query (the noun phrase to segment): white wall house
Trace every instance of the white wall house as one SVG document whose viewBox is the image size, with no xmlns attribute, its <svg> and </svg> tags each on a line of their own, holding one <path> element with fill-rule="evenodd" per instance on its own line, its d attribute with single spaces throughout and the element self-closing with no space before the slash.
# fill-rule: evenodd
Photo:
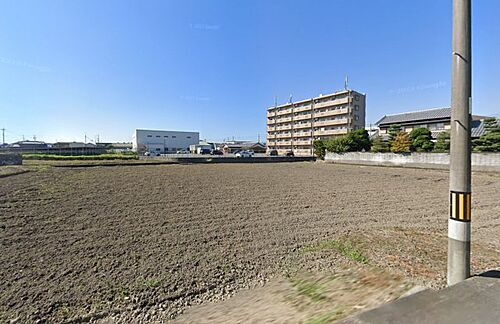
<svg viewBox="0 0 500 324">
<path fill-rule="evenodd" d="M 143 152 L 170 153 L 174 153 L 178 150 L 189 150 L 190 145 L 199 143 L 199 132 L 170 131 L 160 130 L 156 130 L 136 129 L 133 134 L 132 146 L 134 151 L 139 152 Z"/>
</svg>

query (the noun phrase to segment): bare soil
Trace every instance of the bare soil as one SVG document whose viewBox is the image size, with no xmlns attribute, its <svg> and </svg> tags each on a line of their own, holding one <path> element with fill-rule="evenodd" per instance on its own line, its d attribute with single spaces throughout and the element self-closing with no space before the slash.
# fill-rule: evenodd
<svg viewBox="0 0 500 324">
<path fill-rule="evenodd" d="M 409 282 L 439 289 L 445 284 L 446 264 L 446 235 L 448 208 L 448 175 L 447 171 L 335 165 L 320 163 L 167 165 L 76 168 L 43 167 L 24 174 L 0 178 L 0 321 L 39 322 L 161 322 L 176 318 L 192 306 L 225 300 L 236 293 L 283 280 L 293 287 L 293 282 L 309 273 L 341 272 L 353 267 L 366 271 L 380 270 L 404 285 Z M 473 178 L 473 230 L 472 263 L 474 273 L 498 268 L 500 248 L 500 173 L 474 173 Z M 338 242 L 347 244 L 367 258 L 362 263 L 356 254 L 335 248 Z M 386 287 L 391 287 L 391 280 L 386 280 Z"/>
</svg>

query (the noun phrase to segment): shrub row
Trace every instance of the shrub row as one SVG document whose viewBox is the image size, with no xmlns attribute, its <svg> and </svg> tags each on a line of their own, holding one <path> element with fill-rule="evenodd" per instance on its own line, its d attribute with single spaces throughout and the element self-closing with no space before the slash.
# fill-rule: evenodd
<svg viewBox="0 0 500 324">
<path fill-rule="evenodd" d="M 23 159 L 28 160 L 62 160 L 66 161 L 75 160 L 133 160 L 138 159 L 137 154 L 110 154 L 88 155 L 83 155 L 73 156 L 67 155 L 45 154 L 32 154 L 26 153 L 28 154 L 22 154 Z"/>
</svg>

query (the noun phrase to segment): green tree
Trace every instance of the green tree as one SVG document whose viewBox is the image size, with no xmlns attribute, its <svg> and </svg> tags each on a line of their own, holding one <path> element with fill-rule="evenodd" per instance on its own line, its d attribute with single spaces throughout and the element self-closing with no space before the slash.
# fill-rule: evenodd
<svg viewBox="0 0 500 324">
<path fill-rule="evenodd" d="M 412 142 L 412 149 L 418 152 L 427 152 L 432 150 L 434 146 L 434 144 L 431 140 L 431 132 L 426 128 L 416 128 L 411 131 L 411 132 L 409 136 Z"/>
<path fill-rule="evenodd" d="M 389 144 L 385 141 L 383 140 L 382 136 L 376 136 L 373 140 L 372 142 L 371 151 L 376 153 L 378 152 L 382 153 L 385 152 L 389 152 L 390 150 Z"/>
<path fill-rule="evenodd" d="M 395 139 L 399 132 L 400 134 L 401 130 L 401 125 L 397 124 L 393 125 L 391 125 L 389 129 L 388 129 L 389 141 L 390 146 Z"/>
<path fill-rule="evenodd" d="M 437 152 L 449 152 L 450 146 L 450 133 L 447 131 L 443 131 L 445 132 L 440 132 L 437 138 L 437 140 L 434 147 L 434 151 Z"/>
<path fill-rule="evenodd" d="M 486 132 L 480 138 L 473 141 L 473 150 L 479 152 L 500 152 L 500 119 L 494 118 L 483 119 L 484 126 Z"/>
<path fill-rule="evenodd" d="M 346 136 L 350 142 L 350 146 L 348 150 L 349 151 L 370 151 L 370 149 L 372 144 L 369 137 L 368 131 L 364 129 L 359 129 L 349 132 Z"/>
<path fill-rule="evenodd" d="M 411 144 L 411 140 L 409 136 L 406 132 L 399 132 L 395 138 L 391 145 L 391 151 L 395 153 L 401 153 L 410 152 Z"/>
<path fill-rule="evenodd" d="M 318 139 L 316 140 L 314 140 L 313 145 L 314 150 L 314 154 L 318 157 L 322 159 L 324 158 L 326 149 L 325 142 L 324 140 Z"/>
<path fill-rule="evenodd" d="M 349 152 L 347 151 L 352 151 L 352 147 L 354 146 L 353 139 L 347 136 L 339 136 L 341 137 L 336 137 L 328 140 L 325 145 L 326 145 L 326 150 L 330 152 L 338 153 Z"/>
</svg>

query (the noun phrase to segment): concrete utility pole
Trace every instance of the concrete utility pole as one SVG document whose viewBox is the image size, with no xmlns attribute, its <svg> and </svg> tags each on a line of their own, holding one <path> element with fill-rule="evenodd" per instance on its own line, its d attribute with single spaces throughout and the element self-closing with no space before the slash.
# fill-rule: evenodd
<svg viewBox="0 0 500 324">
<path fill-rule="evenodd" d="M 5 128 L 0 129 L 2 130 L 2 144 L 5 145 Z"/>
<path fill-rule="evenodd" d="M 453 285 L 470 277 L 470 251 L 471 229 L 471 144 L 470 135 L 471 113 L 471 30 L 471 0 L 453 0 L 452 72 L 451 129 L 450 162 L 450 216 L 448 226 L 448 270 L 447 281 L 448 285 Z"/>
</svg>

